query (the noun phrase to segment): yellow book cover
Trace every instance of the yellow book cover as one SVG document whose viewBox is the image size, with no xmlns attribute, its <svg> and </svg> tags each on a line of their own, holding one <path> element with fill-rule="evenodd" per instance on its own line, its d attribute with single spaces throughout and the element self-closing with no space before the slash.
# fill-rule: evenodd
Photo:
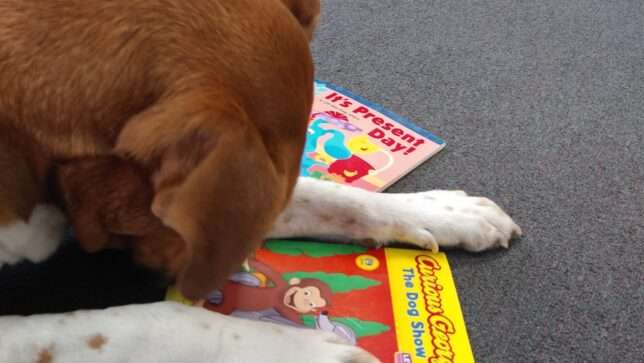
<svg viewBox="0 0 644 363">
<path fill-rule="evenodd" d="M 384 362 L 406 363 L 425 362 L 474 362 L 455 286 L 445 254 L 418 250 L 389 248 L 373 249 L 353 245 L 295 241 L 270 240 L 250 259 L 247 268 L 234 274 L 223 288 L 210 294 L 206 300 L 194 302 L 186 300 L 174 289 L 168 290 L 167 299 L 200 306 L 213 311 L 240 317 L 311 329 L 319 329 L 334 332 L 351 343 L 363 347 Z"/>
</svg>

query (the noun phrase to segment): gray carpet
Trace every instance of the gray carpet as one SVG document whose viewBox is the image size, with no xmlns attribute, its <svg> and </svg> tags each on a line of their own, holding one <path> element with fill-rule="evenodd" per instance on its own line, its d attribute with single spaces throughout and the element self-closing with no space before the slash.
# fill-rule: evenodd
<svg viewBox="0 0 644 363">
<path fill-rule="evenodd" d="M 479 362 L 641 362 L 644 356 L 644 101 L 644 6 L 641 0 L 458 1 L 450 0 L 325 0 L 321 27 L 314 45 L 318 78 L 336 83 L 411 118 L 444 138 L 449 145 L 443 152 L 393 187 L 390 191 L 412 191 L 433 188 L 456 188 L 490 197 L 506 208 L 522 227 L 526 235 L 509 250 L 476 255 L 449 252 L 475 356 Z"/>
</svg>

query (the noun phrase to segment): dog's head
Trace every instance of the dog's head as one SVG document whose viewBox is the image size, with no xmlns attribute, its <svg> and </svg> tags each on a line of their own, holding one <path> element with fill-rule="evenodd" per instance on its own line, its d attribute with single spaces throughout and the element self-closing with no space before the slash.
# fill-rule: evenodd
<svg viewBox="0 0 644 363">
<path fill-rule="evenodd" d="M 176 278 L 179 289 L 187 298 L 201 298 L 223 284 L 231 273 L 259 246 L 288 202 L 296 181 L 313 97 L 313 64 L 308 44 L 319 12 L 319 1 L 301 0 L 275 0 L 275 2 L 257 2 L 253 9 L 239 8 L 227 21 L 231 24 L 211 36 L 219 42 L 216 47 L 203 47 L 203 34 L 183 33 L 183 28 L 173 36 L 180 37 L 181 49 L 173 48 L 150 74 L 157 76 L 163 75 L 164 83 L 150 106 L 127 120 L 115 140 L 114 151 L 119 158 L 76 168 L 86 174 L 71 182 L 98 188 L 91 193 L 84 189 L 80 195 L 91 196 L 88 203 L 72 199 L 79 191 L 67 194 L 66 203 L 79 211 L 73 219 L 80 238 L 89 250 L 126 244 L 133 247 L 140 261 L 149 265 L 161 262 Z M 139 173 L 109 164 L 129 160 L 143 168 Z M 68 187 L 63 179 L 71 180 L 62 167 L 60 183 L 63 190 Z M 104 229 L 102 238 L 95 230 Z"/>
</svg>

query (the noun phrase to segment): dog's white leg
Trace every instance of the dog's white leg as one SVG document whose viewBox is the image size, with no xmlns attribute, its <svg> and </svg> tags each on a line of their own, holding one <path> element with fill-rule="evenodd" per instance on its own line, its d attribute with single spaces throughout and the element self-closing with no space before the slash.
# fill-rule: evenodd
<svg viewBox="0 0 644 363">
<path fill-rule="evenodd" d="M 66 225 L 66 220 L 62 212 L 57 208 L 51 205 L 43 204 L 39 204 L 34 208 L 28 221 L 26 222 L 20 220 L 4 226 L 0 226 L 0 267 L 5 264 L 12 264 L 26 259 L 32 262 L 40 262 L 47 258 L 55 252 L 62 240 L 64 236 Z"/>
<path fill-rule="evenodd" d="M 375 193 L 339 184 L 301 177 L 296 186 L 292 200 L 279 219 L 270 235 L 271 238 L 312 237 L 339 240 L 350 240 L 373 241 L 374 245 L 381 245 L 393 242 L 403 242 L 434 250 L 440 247 L 461 247 L 470 251 L 480 251 L 496 247 L 508 247 L 511 239 L 522 234 L 519 227 L 498 205 L 486 198 L 472 197 L 461 191 L 434 191 L 405 194 Z"/>
<path fill-rule="evenodd" d="M 88 362 L 150 362 L 156 363 L 171 362 L 212 363 L 225 362 L 254 363 L 258 362 L 331 363 L 372 363 L 378 361 L 360 348 L 343 343 L 335 334 L 306 329 L 299 329 L 226 316 L 205 310 L 169 302 L 124 306 L 103 310 L 79 311 L 67 314 L 41 315 L 26 317 L 0 317 L 0 362 L 22 363 L 47 362 L 83 363 Z"/>
</svg>

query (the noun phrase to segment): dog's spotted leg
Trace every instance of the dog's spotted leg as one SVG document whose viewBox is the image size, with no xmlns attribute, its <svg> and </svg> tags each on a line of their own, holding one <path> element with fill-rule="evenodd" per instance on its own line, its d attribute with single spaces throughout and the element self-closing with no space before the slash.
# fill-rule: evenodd
<svg viewBox="0 0 644 363">
<path fill-rule="evenodd" d="M 338 240 L 368 241 L 378 246 L 394 242 L 407 243 L 431 250 L 438 250 L 439 246 L 444 247 L 460 247 L 470 251 L 480 251 L 497 247 L 508 247 L 511 239 L 521 235 L 521 229 L 498 205 L 486 198 L 472 197 L 461 191 L 435 191 L 405 194 L 375 193 L 334 183 L 301 177 L 298 181 L 290 204 L 281 215 L 270 236 L 274 238 L 311 237 Z"/>
<path fill-rule="evenodd" d="M 67 314 L 41 315 L 26 317 L 0 317 L 0 362 L 24 363 L 43 362 L 63 362 L 67 363 L 86 362 L 132 362 L 143 363 L 186 362 L 201 363 L 226 362 L 253 363 L 257 362 L 276 363 L 376 363 L 376 359 L 359 348 L 345 343 L 336 334 L 303 328 L 296 328 L 236 318 L 211 312 L 201 308 L 190 307 L 169 302 L 162 302 L 153 304 L 124 306 L 103 310 L 79 311 Z"/>
</svg>

